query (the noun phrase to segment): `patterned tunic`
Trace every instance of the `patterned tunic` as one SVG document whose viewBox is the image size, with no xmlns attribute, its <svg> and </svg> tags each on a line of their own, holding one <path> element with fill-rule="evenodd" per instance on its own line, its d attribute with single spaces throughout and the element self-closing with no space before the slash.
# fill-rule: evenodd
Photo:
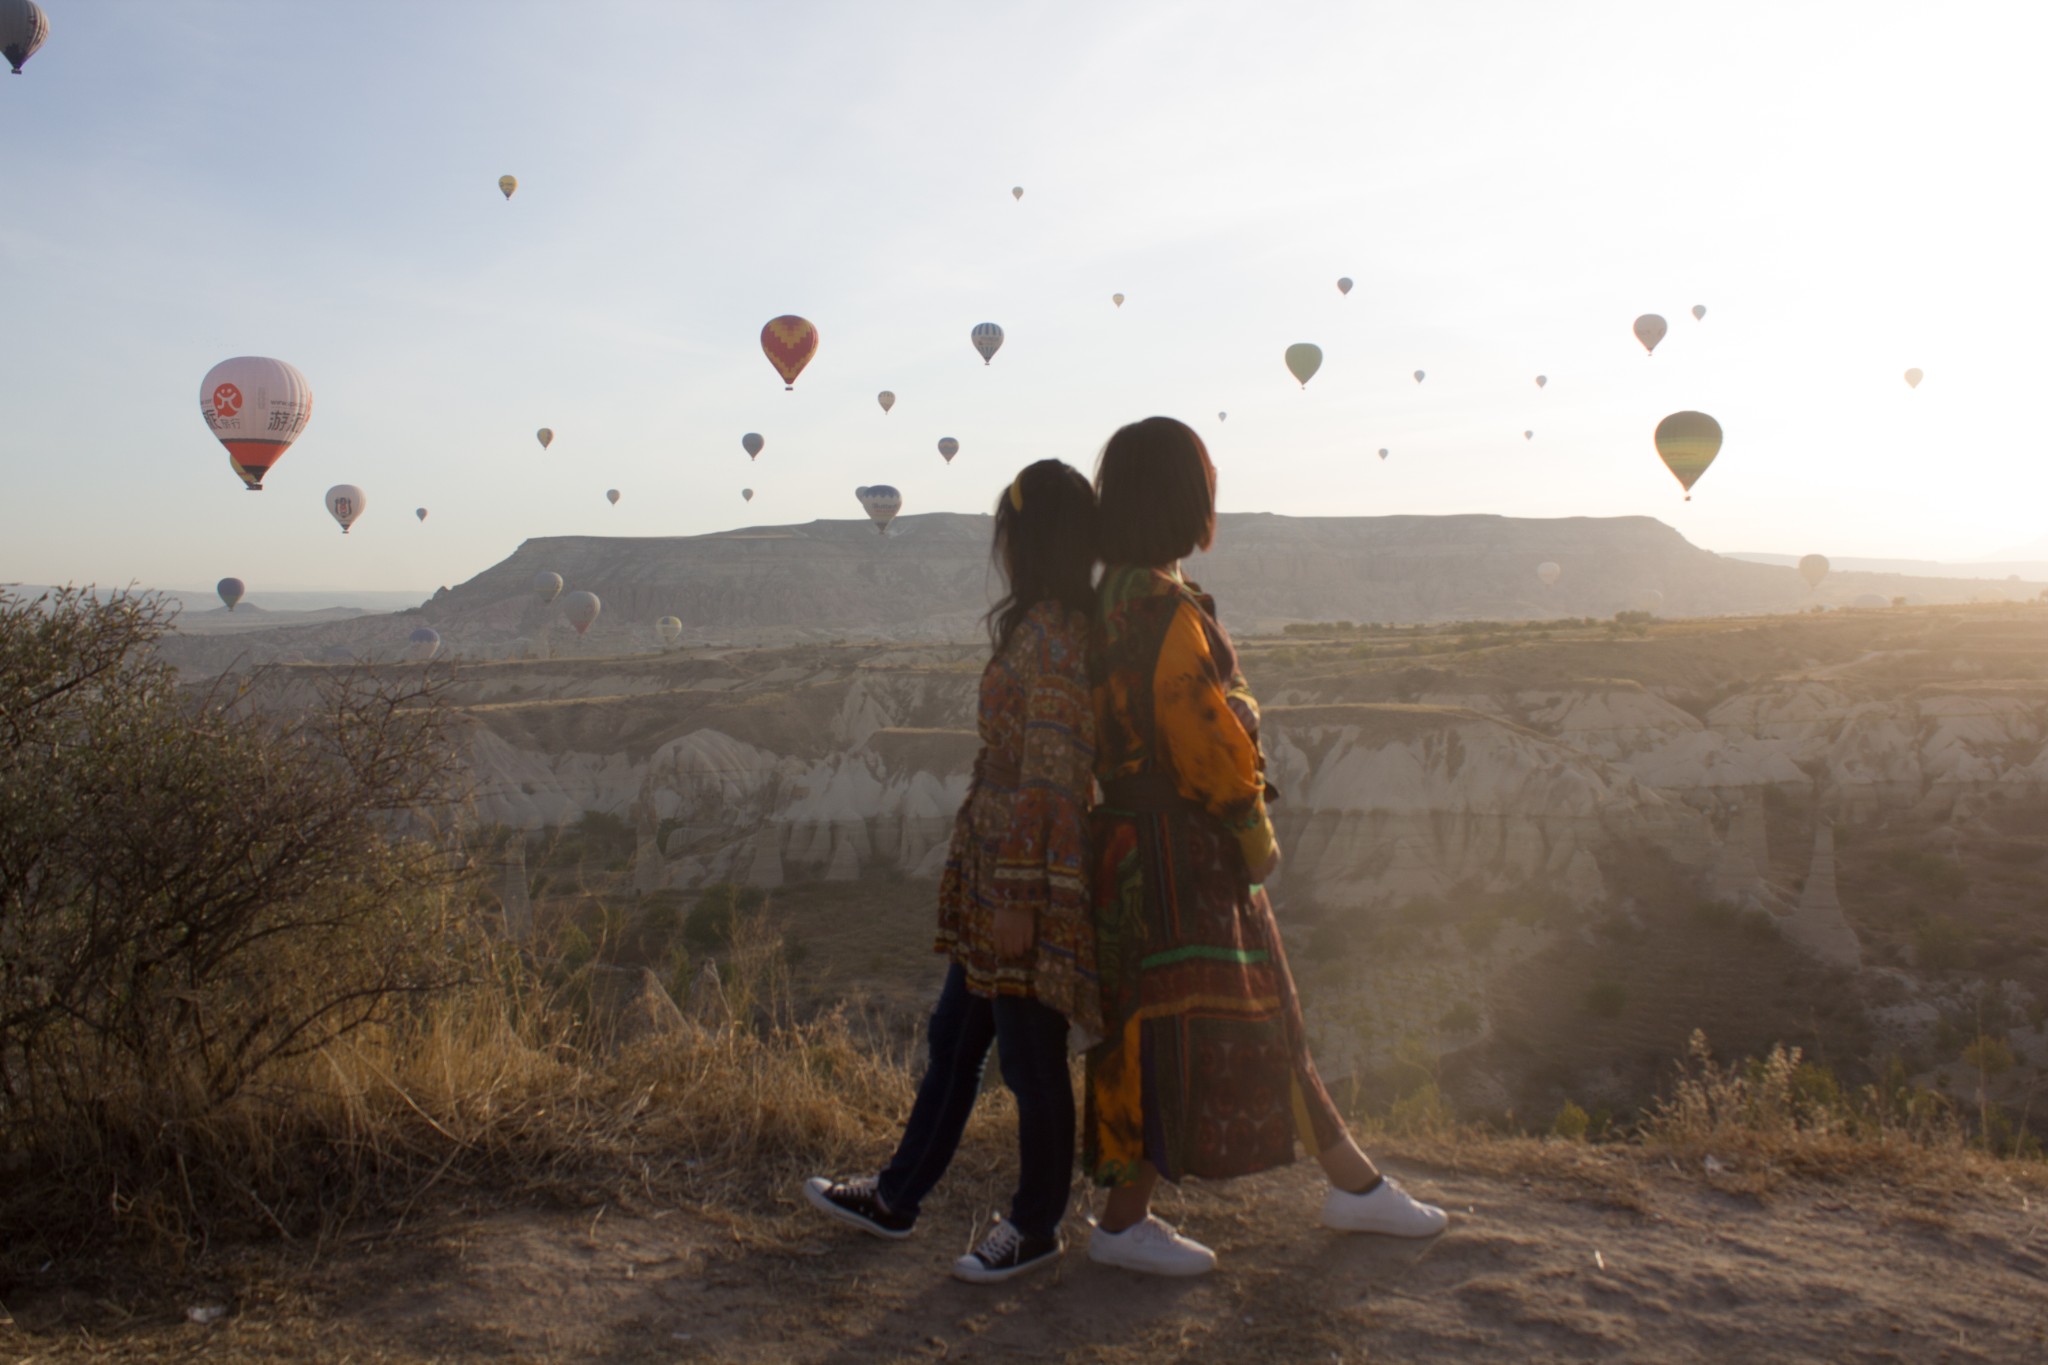
<svg viewBox="0 0 2048 1365">
<path fill-rule="evenodd" d="M 1269 901 L 1247 874 L 1275 848 L 1257 736 L 1259 713 L 1209 599 L 1193 585 L 1157 570 L 1112 566 L 1104 576 L 1096 649 L 1097 770 L 1106 798 L 1091 818 L 1097 946 L 1105 1015 L 1105 1041 L 1089 1053 L 1083 1165 L 1100 1184 L 1128 1184 L 1148 1158 L 1169 1180 L 1242 1176 L 1291 1162 L 1296 1142 L 1313 1154 L 1336 1142 L 1345 1130 L 1306 1050 L 1301 1013 Z M 1118 793 L 1147 790 L 1153 795 L 1133 801 Z"/>
<path fill-rule="evenodd" d="M 982 746 L 967 799 L 957 816 L 940 893 L 936 949 L 962 964 L 972 993 L 1027 995 L 1061 1012 L 1091 1039 L 1101 1037 L 1101 1008 L 1087 872 L 1086 814 L 1093 786 L 1094 726 L 1086 668 L 1086 619 L 1049 600 L 1034 606 L 984 672 L 980 685 L 979 724 Z M 1036 916 L 1036 947 L 1026 958 L 1004 958 L 995 950 L 994 917 L 998 906 L 1023 906 Z"/>
</svg>

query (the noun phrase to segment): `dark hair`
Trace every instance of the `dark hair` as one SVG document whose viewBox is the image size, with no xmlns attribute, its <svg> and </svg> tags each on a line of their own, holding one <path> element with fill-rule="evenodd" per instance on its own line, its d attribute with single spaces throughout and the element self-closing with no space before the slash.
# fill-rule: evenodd
<svg viewBox="0 0 2048 1365">
<path fill-rule="evenodd" d="M 1099 456 L 1096 476 L 1101 556 L 1107 564 L 1148 566 L 1165 566 L 1211 544 L 1215 529 L 1215 470 L 1203 441 L 1189 426 L 1173 418 L 1155 416 L 1123 427 L 1112 435 Z"/>
<path fill-rule="evenodd" d="M 1096 499 L 1083 474 L 1057 459 L 1046 459 L 1027 466 L 997 500 L 991 558 L 1006 580 L 1006 591 L 985 617 L 993 649 L 1000 653 L 1023 618 L 1042 601 L 1055 600 L 1092 618 L 1095 606 L 1093 571 L 1098 555 Z"/>
</svg>

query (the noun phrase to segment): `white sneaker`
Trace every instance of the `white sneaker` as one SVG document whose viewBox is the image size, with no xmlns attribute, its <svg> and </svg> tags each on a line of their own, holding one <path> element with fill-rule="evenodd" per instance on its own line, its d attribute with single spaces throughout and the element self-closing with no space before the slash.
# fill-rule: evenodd
<svg viewBox="0 0 2048 1365">
<path fill-rule="evenodd" d="M 1393 1178 L 1386 1178 L 1368 1194 L 1354 1194 L 1332 1187 L 1324 1200 L 1320 1218 L 1325 1226 L 1338 1231 L 1371 1233 L 1410 1238 L 1426 1238 L 1443 1232 L 1449 1217 L 1441 1208 L 1415 1200 Z"/>
<path fill-rule="evenodd" d="M 1155 1216 L 1149 1215 L 1118 1234 L 1096 1226 L 1089 1241 L 1088 1254 L 1091 1260 L 1148 1274 L 1183 1277 L 1203 1275 L 1214 1268 L 1217 1258 L 1211 1249 L 1180 1234 L 1171 1226 Z"/>
</svg>

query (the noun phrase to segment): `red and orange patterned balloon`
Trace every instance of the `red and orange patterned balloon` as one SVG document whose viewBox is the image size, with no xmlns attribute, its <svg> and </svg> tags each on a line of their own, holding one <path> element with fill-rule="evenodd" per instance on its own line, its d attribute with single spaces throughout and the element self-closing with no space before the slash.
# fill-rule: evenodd
<svg viewBox="0 0 2048 1365">
<path fill-rule="evenodd" d="M 766 322 L 761 333 L 761 344 L 764 353 L 784 381 L 786 389 L 792 389 L 796 379 L 815 355 L 819 341 L 818 330 L 807 320 L 797 315 L 784 315 Z"/>
</svg>

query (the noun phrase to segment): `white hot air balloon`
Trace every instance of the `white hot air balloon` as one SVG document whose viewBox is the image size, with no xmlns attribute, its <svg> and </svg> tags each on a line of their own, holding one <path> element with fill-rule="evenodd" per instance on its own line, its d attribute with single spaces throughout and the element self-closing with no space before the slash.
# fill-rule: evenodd
<svg viewBox="0 0 2048 1365">
<path fill-rule="evenodd" d="M 1004 332 L 1000 326 L 990 321 L 975 325 L 971 332 L 971 340 L 974 347 L 984 360 L 985 365 L 991 363 L 993 357 L 1004 343 Z"/>
<path fill-rule="evenodd" d="M 619 490 L 615 489 L 608 489 L 605 496 L 611 505 L 616 506 L 620 500 L 621 495 Z"/>
<path fill-rule="evenodd" d="M 602 610 L 600 599 L 591 592 L 580 590 L 568 594 L 561 600 L 565 617 L 580 636 L 584 635 Z"/>
<path fill-rule="evenodd" d="M 896 395 L 891 391 L 884 390 L 877 394 L 877 402 L 886 415 L 894 407 L 896 400 Z"/>
<path fill-rule="evenodd" d="M 421 507 L 416 509 L 416 518 L 422 522 L 427 519 L 428 513 L 428 509 Z"/>
<path fill-rule="evenodd" d="M 1917 389 L 1924 376 L 1923 371 L 1917 367 L 1908 369 L 1904 373 L 1904 378 L 1910 388 Z"/>
<path fill-rule="evenodd" d="M 562 592 L 565 584 L 561 575 L 546 570 L 536 573 L 532 581 L 532 589 L 543 603 L 552 603 Z"/>
<path fill-rule="evenodd" d="M 325 495 L 325 504 L 330 513 L 341 526 L 343 534 L 347 534 L 365 509 L 366 501 L 364 493 L 357 485 L 341 484 L 330 488 Z"/>
<path fill-rule="evenodd" d="M 856 488 L 856 496 L 877 528 L 878 533 L 886 535 L 889 524 L 900 511 L 902 500 L 900 492 L 890 485 L 876 485 Z"/>
<path fill-rule="evenodd" d="M 1545 561 L 1537 566 L 1536 573 L 1539 579 L 1547 586 L 1555 585 L 1560 579 L 1562 572 L 1561 566 L 1554 562 Z"/>
<path fill-rule="evenodd" d="M 288 363 L 264 357 L 242 356 L 219 362 L 203 378 L 200 393 L 202 414 L 212 432 L 229 453 L 232 469 L 250 491 L 260 491 L 264 477 L 308 425 L 313 409 L 313 395 L 303 375 Z M 0 0 L 1 9 L 11 0 Z"/>
<path fill-rule="evenodd" d="M 683 629 L 683 624 L 677 616 L 662 616 L 656 623 L 657 633 L 664 644 L 673 645 L 679 639 Z"/>
</svg>

